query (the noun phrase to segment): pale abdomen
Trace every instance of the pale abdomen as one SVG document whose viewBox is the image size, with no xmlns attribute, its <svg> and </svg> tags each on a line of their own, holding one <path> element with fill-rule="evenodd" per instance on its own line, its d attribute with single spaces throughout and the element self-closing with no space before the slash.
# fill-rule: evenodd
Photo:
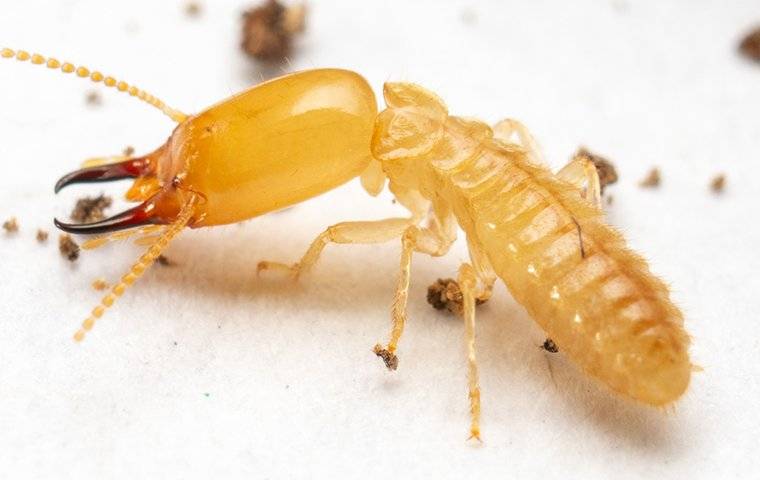
<svg viewBox="0 0 760 480">
<path fill-rule="evenodd" d="M 688 386 L 691 368 L 687 350 L 689 343 L 680 311 L 671 303 L 666 286 L 650 273 L 645 261 L 627 249 L 621 236 L 603 222 L 600 211 L 586 204 L 572 187 L 558 181 L 546 170 L 528 163 L 520 152 L 501 152 L 487 149 L 471 169 L 452 178 L 472 223 L 465 229 L 481 243 L 499 276 L 507 285 L 516 300 L 521 303 L 564 353 L 590 374 L 598 378 L 615 390 L 637 400 L 654 405 L 666 404 L 678 398 Z"/>
</svg>

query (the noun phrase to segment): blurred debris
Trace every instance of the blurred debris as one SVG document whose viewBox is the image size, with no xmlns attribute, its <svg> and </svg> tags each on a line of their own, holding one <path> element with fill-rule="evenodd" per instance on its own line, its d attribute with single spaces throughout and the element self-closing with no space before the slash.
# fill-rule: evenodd
<svg viewBox="0 0 760 480">
<path fill-rule="evenodd" d="M 135 151 L 134 147 L 130 146 L 126 146 L 128 147 L 125 147 L 122 153 L 124 157 L 131 157 L 134 155 Z"/>
<path fill-rule="evenodd" d="M 738 48 L 741 54 L 748 58 L 757 62 L 760 62 L 760 26 L 759 26 L 746 35 L 740 43 Z"/>
<path fill-rule="evenodd" d="M 3 229 L 9 234 L 18 232 L 19 228 L 18 223 L 16 217 L 11 217 L 2 224 Z"/>
<path fill-rule="evenodd" d="M 264 3 L 248 10 L 243 13 L 243 37 L 241 45 L 243 51 L 253 58 L 264 61 L 277 62 L 284 60 L 291 53 L 293 36 L 304 31 L 305 25 L 306 8 L 304 4 L 300 4 L 289 7 L 284 6 L 276 0 L 269 0 Z"/>
<path fill-rule="evenodd" d="M 112 203 L 112 198 L 102 194 L 96 197 L 85 197 L 77 200 L 76 204 L 70 215 L 70 218 L 77 223 L 90 223 L 105 219 L 104 210 L 110 207 Z"/>
<path fill-rule="evenodd" d="M 98 291 L 102 291 L 108 288 L 109 286 L 105 279 L 101 278 L 99 278 L 92 282 L 92 288 Z"/>
<path fill-rule="evenodd" d="M 710 183 L 710 190 L 716 194 L 720 194 L 725 190 L 726 177 L 723 173 L 717 175 L 712 179 Z"/>
<path fill-rule="evenodd" d="M 162 254 L 158 256 L 156 260 L 158 264 L 159 264 L 166 267 L 171 266 L 175 265 L 173 264 L 175 263 L 165 256 L 165 255 Z"/>
<path fill-rule="evenodd" d="M 72 262 L 76 261 L 79 257 L 80 253 L 80 248 L 78 244 L 72 239 L 70 235 L 66 234 L 61 234 L 59 238 L 59 250 L 62 256 L 66 258 Z"/>
<path fill-rule="evenodd" d="M 47 241 L 49 235 L 47 231 L 40 229 L 38 229 L 36 235 L 36 240 L 41 243 L 43 243 Z"/>
<path fill-rule="evenodd" d="M 655 188 L 659 186 L 661 182 L 661 175 L 659 169 L 655 167 L 650 170 L 646 177 L 639 182 L 639 186 L 643 188 Z"/>
<path fill-rule="evenodd" d="M 581 145 L 576 153 L 576 156 L 583 156 L 592 162 L 596 168 L 599 179 L 600 187 L 600 193 L 603 194 L 606 186 L 617 182 L 619 178 L 614 164 L 606 158 L 591 152 Z"/>
<path fill-rule="evenodd" d="M 185 4 L 184 10 L 185 14 L 189 17 L 199 17 L 202 12 L 202 7 L 200 3 L 195 1 L 190 1 Z"/>
<path fill-rule="evenodd" d="M 85 99 L 86 104 L 90 106 L 100 106 L 102 103 L 102 98 L 99 92 L 95 91 L 96 90 L 92 90 L 87 92 Z"/>
</svg>

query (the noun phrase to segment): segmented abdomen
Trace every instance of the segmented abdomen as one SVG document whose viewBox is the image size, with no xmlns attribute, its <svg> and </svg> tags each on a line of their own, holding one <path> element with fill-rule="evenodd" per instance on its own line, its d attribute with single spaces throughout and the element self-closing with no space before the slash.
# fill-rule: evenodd
<svg viewBox="0 0 760 480">
<path fill-rule="evenodd" d="M 627 248 L 621 236 L 604 222 L 600 211 L 581 199 L 578 190 L 560 181 L 544 168 L 529 163 L 523 151 L 495 142 L 467 163 L 468 167 L 449 176 L 458 198 L 457 215 L 463 227 L 485 249 L 495 271 L 506 284 L 516 300 L 520 302 L 566 355 L 615 390 L 638 400 L 655 405 L 666 404 L 676 399 L 688 386 L 691 368 L 687 351 L 689 340 L 683 328 L 682 315 L 670 300 L 666 286 L 650 273 L 645 261 Z"/>
</svg>

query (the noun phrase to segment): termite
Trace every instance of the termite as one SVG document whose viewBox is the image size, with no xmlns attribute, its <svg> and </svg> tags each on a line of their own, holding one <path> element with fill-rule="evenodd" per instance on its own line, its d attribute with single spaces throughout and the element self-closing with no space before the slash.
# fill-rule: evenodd
<svg viewBox="0 0 760 480">
<path fill-rule="evenodd" d="M 399 203 L 409 210 L 409 216 L 375 221 L 338 223 L 324 230 L 295 265 L 261 261 L 257 270 L 278 269 L 297 278 L 312 268 L 327 244 L 369 244 L 401 239 L 400 273 L 392 307 L 392 327 L 388 344 L 373 348 L 390 369 L 398 365 L 397 347 L 405 325 L 412 254 L 444 255 L 456 239 L 457 225 L 465 232 L 471 261 L 460 266 L 458 275 L 465 329 L 472 438 L 480 438 L 480 397 L 475 341 L 475 302 L 487 299 L 499 278 L 557 346 L 584 371 L 622 395 L 648 405 L 661 406 L 674 402 L 687 389 L 692 369 L 682 314 L 670 299 L 667 286 L 650 272 L 645 260 L 627 248 L 623 237 L 603 221 L 598 174 L 588 156 L 578 155 L 555 175 L 544 165 L 532 136 L 520 122 L 507 119 L 492 127 L 478 120 L 450 115 L 444 102 L 432 92 L 412 83 L 384 83 L 385 109 L 378 113 L 375 95 L 365 79 L 355 72 L 337 69 L 316 69 L 286 75 L 251 88 L 194 115 L 186 115 L 136 87 L 81 66 L 6 48 L 0 55 L 78 75 L 130 94 L 159 109 L 178 124 L 166 143 L 147 155 L 118 160 L 100 159 L 59 179 L 55 191 L 73 183 L 135 179 L 125 198 L 141 204 L 105 220 L 82 225 L 54 222 L 63 231 L 80 234 L 111 234 L 88 242 L 95 247 L 113 238 L 158 231 L 147 250 L 93 310 L 73 337 L 79 341 L 185 227 L 198 228 L 239 222 L 312 198 L 358 176 L 369 194 L 376 195 L 387 185 Z"/>
</svg>

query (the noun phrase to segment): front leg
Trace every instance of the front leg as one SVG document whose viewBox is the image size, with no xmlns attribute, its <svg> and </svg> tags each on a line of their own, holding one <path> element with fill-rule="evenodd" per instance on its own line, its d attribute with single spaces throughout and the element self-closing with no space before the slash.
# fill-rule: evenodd
<svg viewBox="0 0 760 480">
<path fill-rule="evenodd" d="M 330 243 L 347 244 L 366 244 L 383 243 L 402 236 L 405 230 L 413 224 L 414 220 L 407 218 L 390 218 L 384 220 L 372 221 L 343 222 L 329 227 L 314 240 L 304 255 L 297 263 L 290 265 L 276 262 L 264 261 L 260 262 L 257 267 L 257 274 L 264 270 L 279 270 L 288 274 L 296 281 L 302 274 L 307 273 L 316 263 L 325 247 Z"/>
</svg>

